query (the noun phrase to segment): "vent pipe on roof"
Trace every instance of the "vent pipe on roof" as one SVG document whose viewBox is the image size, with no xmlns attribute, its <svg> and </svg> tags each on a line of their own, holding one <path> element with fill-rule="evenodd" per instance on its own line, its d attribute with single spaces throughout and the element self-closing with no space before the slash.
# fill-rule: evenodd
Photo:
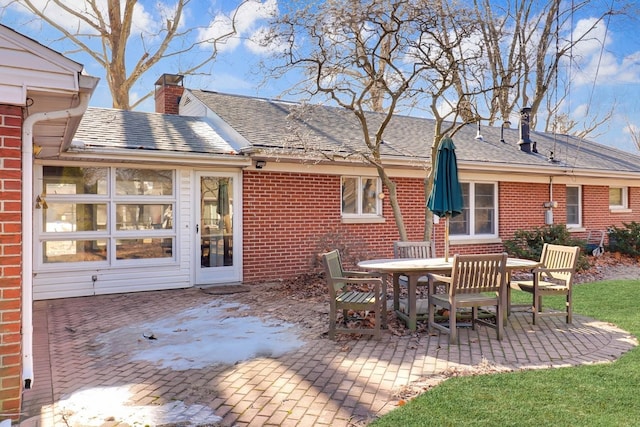
<svg viewBox="0 0 640 427">
<path fill-rule="evenodd" d="M 518 143 L 520 150 L 527 153 L 531 153 L 530 127 L 530 118 L 531 108 L 525 106 L 520 112 L 521 116 L 520 121 L 520 139 Z"/>
</svg>

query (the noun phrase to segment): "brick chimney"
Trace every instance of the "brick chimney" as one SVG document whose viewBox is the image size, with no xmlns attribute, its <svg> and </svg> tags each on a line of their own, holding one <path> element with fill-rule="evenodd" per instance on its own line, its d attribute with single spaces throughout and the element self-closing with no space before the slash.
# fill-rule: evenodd
<svg viewBox="0 0 640 427">
<path fill-rule="evenodd" d="M 168 74 L 164 73 L 155 83 L 155 109 L 157 113 L 172 114 L 179 114 L 179 102 L 184 90 L 184 88 L 182 84 L 184 76 L 176 74 Z"/>
<path fill-rule="evenodd" d="M 519 126 L 520 126 L 520 139 L 518 143 L 520 147 L 520 150 L 527 153 L 531 153 L 530 127 L 530 118 L 531 108 L 525 107 L 520 111 L 521 115 Z"/>
</svg>

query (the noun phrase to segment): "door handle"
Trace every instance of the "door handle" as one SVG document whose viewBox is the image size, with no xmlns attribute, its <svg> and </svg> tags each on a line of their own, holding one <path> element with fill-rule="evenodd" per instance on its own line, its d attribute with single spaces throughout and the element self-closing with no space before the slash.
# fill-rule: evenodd
<svg viewBox="0 0 640 427">
<path fill-rule="evenodd" d="M 196 224 L 196 233 L 199 233 L 199 224 Z"/>
</svg>

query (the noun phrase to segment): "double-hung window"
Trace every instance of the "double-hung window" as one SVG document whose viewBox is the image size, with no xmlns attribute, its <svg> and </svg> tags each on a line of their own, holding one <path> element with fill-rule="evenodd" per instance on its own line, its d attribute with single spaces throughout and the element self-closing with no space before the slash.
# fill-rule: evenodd
<svg viewBox="0 0 640 427">
<path fill-rule="evenodd" d="M 463 194 L 463 213 L 450 219 L 450 234 L 455 236 L 484 237 L 497 237 L 497 185 L 494 183 L 461 183 L 461 187 Z"/>
<path fill-rule="evenodd" d="M 344 176 L 341 181 L 342 217 L 377 217 L 381 216 L 382 206 L 380 198 L 378 197 L 381 192 L 381 186 L 380 179 L 376 177 Z"/>
<path fill-rule="evenodd" d="M 611 210 L 620 209 L 628 209 L 628 187 L 609 187 L 609 206 Z"/>
<path fill-rule="evenodd" d="M 37 188 L 36 209 L 39 231 L 39 243 L 38 257 L 41 265 L 58 265 L 64 263 L 75 265 L 81 268 L 92 264 L 111 265 L 134 263 L 174 261 L 176 230 L 173 218 L 175 207 L 175 171 L 171 169 L 151 169 L 119 167 L 42 166 L 42 188 Z"/>
<path fill-rule="evenodd" d="M 582 213 L 581 201 L 582 197 L 581 192 L 581 186 L 566 186 L 566 223 L 567 227 L 580 227 L 582 222 L 581 221 L 581 211 Z"/>
</svg>

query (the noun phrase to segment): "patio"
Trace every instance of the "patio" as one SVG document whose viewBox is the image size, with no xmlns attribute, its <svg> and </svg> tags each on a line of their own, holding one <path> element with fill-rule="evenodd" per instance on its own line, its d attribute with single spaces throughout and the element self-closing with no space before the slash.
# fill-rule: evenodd
<svg viewBox="0 0 640 427">
<path fill-rule="evenodd" d="M 516 313 L 510 317 L 503 342 L 495 339 L 495 332 L 484 327 L 459 329 L 459 345 L 448 345 L 448 335 L 430 334 L 420 329 L 411 335 L 396 327 L 384 332 L 381 340 L 343 336 L 334 342 L 326 339 L 328 306 L 321 292 L 311 296 L 277 283 L 225 289 L 192 289 L 109 295 L 36 302 L 34 316 L 35 388 L 24 393 L 22 426 L 208 425 L 232 426 L 299 425 L 362 426 L 395 408 L 399 403 L 431 387 L 450 376 L 471 372 L 492 372 L 610 362 L 637 345 L 636 340 L 612 325 L 575 315 L 573 325 L 566 325 L 563 318 L 548 318 L 533 327 L 530 313 Z"/>
</svg>

